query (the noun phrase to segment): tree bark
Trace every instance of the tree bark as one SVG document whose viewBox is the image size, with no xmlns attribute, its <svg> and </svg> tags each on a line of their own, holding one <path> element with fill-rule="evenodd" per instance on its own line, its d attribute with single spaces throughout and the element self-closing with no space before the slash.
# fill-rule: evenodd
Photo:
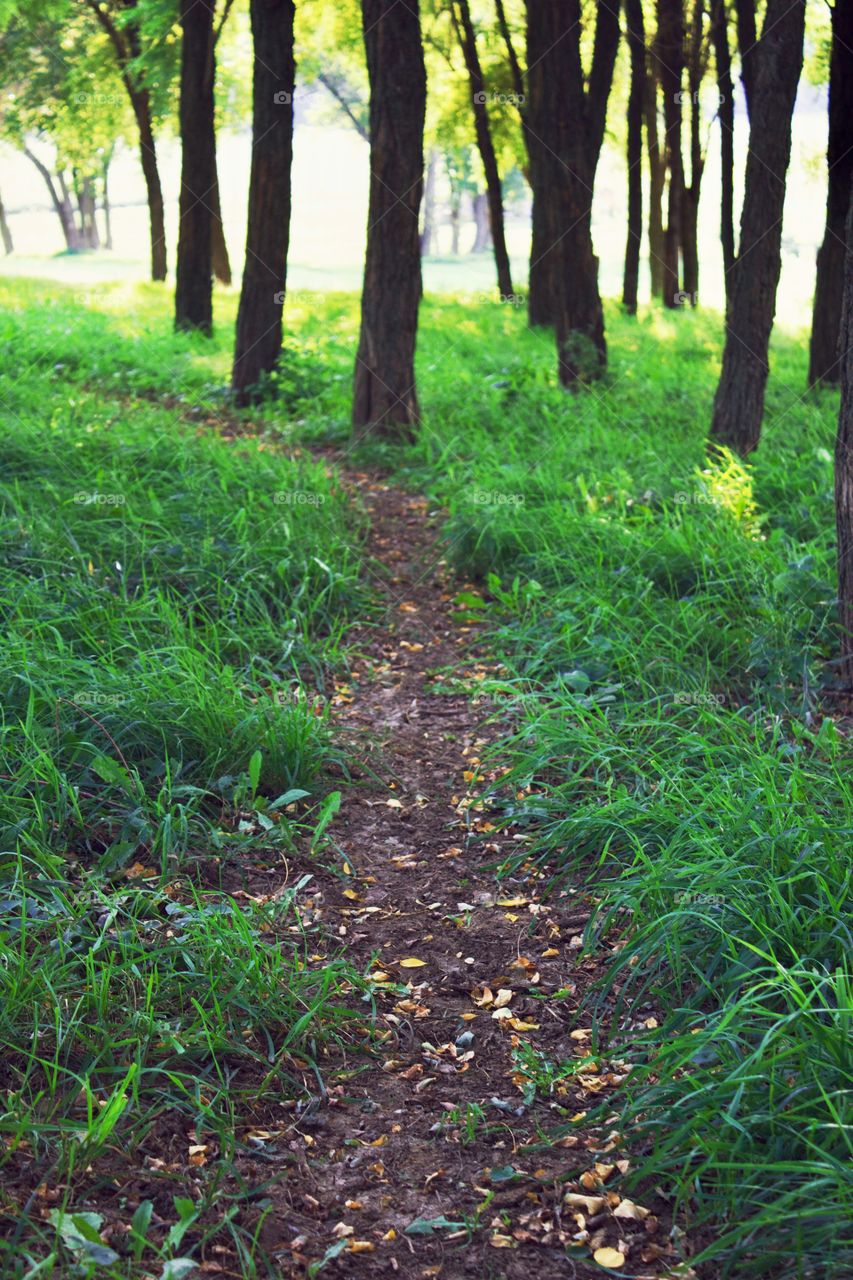
<svg viewBox="0 0 853 1280">
<path fill-rule="evenodd" d="M 274 371 L 282 345 L 282 311 L 285 295 L 291 207 L 291 177 L 295 70 L 294 53 L 294 0 L 251 0 L 250 8 L 254 54 L 253 91 L 253 140 L 245 263 L 238 314 L 232 383 L 239 403 L 246 403 L 255 393 L 264 376 Z"/>
<path fill-rule="evenodd" d="M 627 238 L 624 267 L 622 304 L 627 313 L 633 315 L 637 312 L 640 257 L 643 223 L 642 176 L 642 146 L 643 108 L 646 74 L 645 39 L 642 0 L 624 0 L 627 42 L 630 52 L 630 84 L 627 114 L 627 157 L 628 201 Z"/>
<path fill-rule="evenodd" d="M 817 269 L 810 348 L 808 384 L 838 384 L 840 377 L 838 340 L 841 318 L 845 252 L 845 225 L 853 172 L 853 0 L 836 0 L 832 10 L 832 46 L 830 66 L 829 101 L 828 184 L 825 234 L 817 258 Z"/>
<path fill-rule="evenodd" d="M 666 164 L 669 176 L 666 226 L 664 232 L 663 298 L 665 308 L 681 308 L 684 299 L 680 283 L 680 255 L 682 244 L 682 209 L 684 198 L 684 175 L 682 153 L 682 104 L 684 96 L 682 85 L 684 66 L 684 23 L 683 0 L 658 0 L 658 34 L 657 41 L 660 57 L 660 79 L 663 92 Z"/>
<path fill-rule="evenodd" d="M 734 88 L 731 70 L 731 56 L 729 46 L 725 0 L 712 0 L 711 19 L 717 78 L 718 96 L 718 116 L 720 124 L 721 146 L 721 202 L 720 234 L 723 256 L 726 300 L 728 304 L 731 287 L 731 273 L 735 258 L 734 213 Z"/>
<path fill-rule="evenodd" d="M 435 229 L 434 221 L 435 213 L 435 193 L 438 163 L 438 154 L 436 148 L 430 150 L 426 171 L 423 206 L 423 229 L 420 236 L 420 251 L 422 258 L 427 256 L 432 252 Z"/>
<path fill-rule="evenodd" d="M 529 279 L 528 318 L 531 325 L 556 324 L 561 354 L 559 364 L 561 380 L 568 386 L 578 379 L 599 376 L 606 363 L 602 310 L 597 280 L 597 260 L 592 249 L 591 218 L 594 179 L 604 134 L 607 107 L 619 38 L 619 10 L 607 0 L 599 0 L 589 87 L 585 88 L 580 49 L 581 17 L 579 0 L 556 6 L 552 0 L 527 0 L 528 97 L 526 118 L 533 203 L 531 260 Z"/>
<path fill-rule="evenodd" d="M 414 366 L 421 278 L 418 226 L 423 182 L 423 136 L 426 102 L 426 77 L 417 0 L 361 0 L 370 92 L 371 175 L 366 255 L 362 299 L 360 338 L 354 377 L 353 430 L 356 437 L 374 434 L 399 439 L 411 437 L 419 417 Z"/>
<path fill-rule="evenodd" d="M 131 65 L 141 54 L 138 29 L 133 22 L 126 22 L 120 28 L 99 0 L 85 0 L 97 19 L 113 47 L 121 79 L 129 98 L 139 134 L 140 158 L 146 189 L 149 213 L 151 256 L 151 278 L 155 281 L 165 281 L 167 273 L 164 206 L 154 138 L 150 96 L 148 90 L 140 86 Z"/>
<path fill-rule="evenodd" d="M 211 255 L 213 274 L 220 283 L 227 285 L 232 284 L 232 274 L 221 212 L 220 191 L 217 166 L 215 170 L 214 186 L 212 190 L 210 203 L 212 220 L 211 225 Z"/>
<path fill-rule="evenodd" d="M 767 378 L 769 340 L 773 322 L 781 260 L 782 217 L 791 144 L 792 115 L 803 58 L 805 0 L 768 0 L 759 48 L 751 120 L 739 249 L 732 273 L 732 288 L 721 374 L 715 398 L 711 435 L 714 441 L 747 456 L 759 443 Z"/>
<path fill-rule="evenodd" d="M 181 65 L 180 126 L 182 150 L 179 236 L 176 274 L 175 327 L 180 330 L 197 330 L 209 336 L 212 331 L 212 210 L 213 189 L 216 179 L 214 118 L 214 18 L 215 0 L 181 0 L 180 20 L 183 32 Z"/>
<path fill-rule="evenodd" d="M 475 237 L 471 249 L 471 253 L 487 252 L 492 246 L 492 237 L 490 223 L 490 215 L 488 197 L 485 192 L 477 192 L 473 198 L 473 210 L 475 225 Z M 505 297 L 512 295 L 501 295 Z"/>
<path fill-rule="evenodd" d="M 67 250 L 73 252 L 80 249 L 79 239 L 71 207 L 70 200 L 67 195 L 67 189 L 63 189 L 62 194 L 58 192 L 49 169 L 30 149 L 25 147 L 24 154 L 34 165 L 46 184 L 54 209 L 60 221 Z"/>
<path fill-rule="evenodd" d="M 704 0 L 693 0 L 687 63 L 687 78 L 690 108 L 689 144 L 690 156 L 690 183 L 684 185 L 681 215 L 681 235 L 683 274 L 683 289 L 692 307 L 697 306 L 699 291 L 699 274 L 698 213 L 705 158 L 701 143 L 701 115 L 700 92 L 706 68 L 704 40 Z"/>
<path fill-rule="evenodd" d="M 1 195 L 0 198 L 0 236 L 2 239 L 5 255 L 8 256 L 12 254 L 14 250 L 14 243 L 8 223 Z"/>
<path fill-rule="evenodd" d="M 104 159 L 102 167 L 102 207 L 104 215 L 104 226 L 105 234 L 104 247 L 108 250 L 113 250 L 112 223 L 112 214 L 109 189 L 109 168 L 112 156 L 108 153 Z"/>
<path fill-rule="evenodd" d="M 741 79 L 744 91 L 748 117 L 751 121 L 755 85 L 757 61 L 760 55 L 756 27 L 756 0 L 735 0 L 736 20 L 741 67 Z"/>
<path fill-rule="evenodd" d="M 473 107 L 476 140 L 485 176 L 491 234 L 500 296 L 505 299 L 514 296 L 505 233 L 502 187 L 491 131 L 486 101 L 485 84 L 476 44 L 476 36 L 472 21 L 468 0 L 455 0 L 451 12 L 468 74 Z"/>
<path fill-rule="evenodd" d="M 835 501 L 836 509 L 839 619 L 841 631 L 841 679 L 846 688 L 853 688 L 853 187 L 851 187 L 846 227 L 846 248 L 843 260 L 843 303 L 840 330 L 840 367 L 841 399 L 835 453 Z"/>
<path fill-rule="evenodd" d="M 648 61 L 644 98 L 644 108 L 649 168 L 649 203 L 648 236 L 651 285 L 652 298 L 663 298 L 665 253 L 662 206 L 666 177 L 666 161 L 661 151 L 658 130 L 658 82 L 656 70 L 656 61 L 654 55 Z"/>
</svg>

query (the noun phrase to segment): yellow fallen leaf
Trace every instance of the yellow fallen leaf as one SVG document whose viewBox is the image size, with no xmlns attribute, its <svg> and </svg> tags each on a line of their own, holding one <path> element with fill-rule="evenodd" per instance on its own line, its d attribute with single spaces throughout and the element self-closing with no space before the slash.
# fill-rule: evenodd
<svg viewBox="0 0 853 1280">
<path fill-rule="evenodd" d="M 617 1217 L 638 1220 L 642 1220 L 649 1216 L 650 1210 L 633 1202 L 628 1199 L 623 1199 L 613 1210 L 614 1217 Z"/>
<path fill-rule="evenodd" d="M 331 1234 L 340 1239 L 353 1235 L 354 1231 L 353 1227 L 341 1221 L 333 1226 Z"/>
<path fill-rule="evenodd" d="M 495 996 L 494 1003 L 495 1008 L 499 1009 L 509 1005 L 513 998 L 513 990 L 505 988 L 500 988 Z"/>
<path fill-rule="evenodd" d="M 343 891 L 343 896 L 350 900 L 357 901 L 359 896 L 353 889 L 347 889 Z"/>
<path fill-rule="evenodd" d="M 614 1269 L 622 1267 L 626 1261 L 625 1256 L 618 1250 L 611 1247 L 603 1247 L 595 1250 L 593 1256 L 595 1261 L 600 1265 L 607 1268 Z"/>
<path fill-rule="evenodd" d="M 375 1251 L 375 1246 L 372 1242 L 354 1239 L 349 1241 L 347 1248 L 347 1252 L 352 1253 L 363 1253 Z"/>
<path fill-rule="evenodd" d="M 407 957 L 398 962 L 400 967 L 405 968 L 416 968 L 425 966 L 426 962 L 415 957 Z"/>
<path fill-rule="evenodd" d="M 382 1241 L 391 1242 L 397 1238 L 397 1234 L 395 1229 L 392 1226 L 382 1237 Z"/>
<path fill-rule="evenodd" d="M 489 1242 L 492 1247 L 497 1248 L 508 1248 L 515 1247 L 515 1242 L 511 1237 L 501 1233 L 494 1233 L 490 1238 Z"/>
<path fill-rule="evenodd" d="M 605 1199 L 601 1196 L 588 1196 L 578 1193 L 569 1192 L 564 1195 L 564 1202 L 570 1206 L 582 1208 L 586 1213 L 593 1214 L 605 1207 Z"/>
<path fill-rule="evenodd" d="M 403 805 L 401 801 L 397 799 L 389 799 L 385 802 L 387 807 L 390 807 L 396 809 L 402 809 Z"/>
<path fill-rule="evenodd" d="M 529 902 L 529 899 L 525 897 L 515 897 L 511 898 L 498 899 L 497 903 L 498 906 L 508 908 L 517 907 L 525 905 Z"/>
</svg>

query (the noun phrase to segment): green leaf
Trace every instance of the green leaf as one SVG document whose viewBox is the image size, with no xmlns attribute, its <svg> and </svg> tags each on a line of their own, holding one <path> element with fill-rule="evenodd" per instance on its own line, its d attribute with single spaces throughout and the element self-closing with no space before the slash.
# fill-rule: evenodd
<svg viewBox="0 0 853 1280">
<path fill-rule="evenodd" d="M 463 1221 L 451 1221 L 443 1216 L 432 1219 L 417 1218 L 410 1223 L 404 1228 L 405 1234 L 416 1235 L 432 1235 L 435 1231 L 444 1229 L 453 1230 L 463 1229 L 466 1225 Z"/>
<path fill-rule="evenodd" d="M 260 777 L 263 757 L 261 751 L 257 749 L 251 756 L 248 767 L 248 772 L 250 785 L 253 796 L 257 791 L 260 779 Z"/>
<path fill-rule="evenodd" d="M 321 1259 L 315 1261 L 308 1266 L 307 1273 L 309 1280 L 312 1280 L 326 1264 L 339 1256 L 347 1246 L 348 1240 L 345 1238 L 338 1241 L 329 1247 Z"/>
</svg>

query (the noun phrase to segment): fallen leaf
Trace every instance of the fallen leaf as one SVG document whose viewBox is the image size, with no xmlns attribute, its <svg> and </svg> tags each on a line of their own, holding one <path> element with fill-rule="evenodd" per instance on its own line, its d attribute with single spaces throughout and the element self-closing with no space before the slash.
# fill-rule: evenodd
<svg viewBox="0 0 853 1280">
<path fill-rule="evenodd" d="M 424 967 L 428 963 L 415 957 L 407 957 L 398 962 L 399 966 L 403 968 L 413 968 Z"/>
<path fill-rule="evenodd" d="M 595 1261 L 600 1265 L 607 1268 L 613 1269 L 622 1267 L 626 1261 L 625 1256 L 618 1250 L 611 1247 L 603 1247 L 595 1250 L 593 1256 Z"/>
<path fill-rule="evenodd" d="M 633 1202 L 628 1199 L 624 1199 L 613 1210 L 614 1217 L 617 1217 L 638 1220 L 643 1220 L 649 1216 L 650 1210 Z"/>
<path fill-rule="evenodd" d="M 514 992 L 510 989 L 504 988 L 500 988 L 497 993 L 494 1000 L 494 1005 L 496 1009 L 500 1009 L 510 1004 L 513 998 Z"/>
</svg>

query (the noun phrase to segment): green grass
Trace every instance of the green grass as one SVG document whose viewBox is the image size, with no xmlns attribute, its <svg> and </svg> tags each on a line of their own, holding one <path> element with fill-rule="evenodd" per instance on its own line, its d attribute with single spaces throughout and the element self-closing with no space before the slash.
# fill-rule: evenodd
<svg viewBox="0 0 853 1280">
<path fill-rule="evenodd" d="M 552 880 L 584 882 L 598 903 L 585 943 L 610 960 L 592 1002 L 598 1052 L 612 1051 L 635 1067 L 618 1100 L 637 1187 L 661 1186 L 672 1198 L 679 1222 L 708 1242 L 704 1276 L 838 1278 L 851 1272 L 849 1095 L 851 754 L 845 724 L 834 724 L 835 585 L 832 450 L 837 397 L 805 392 L 805 344 L 784 334 L 774 339 L 764 441 L 749 467 L 703 447 L 720 360 L 720 317 L 646 312 L 633 321 L 607 310 L 611 366 L 606 382 L 571 396 L 557 388 L 552 338 L 527 331 L 517 308 L 433 297 L 424 303 L 418 365 L 424 424 L 416 446 L 365 453 L 448 508 L 447 551 L 464 574 L 481 579 L 482 612 L 507 672 L 499 686 L 514 727 L 500 749 L 513 771 L 490 798 Z M 56 902 L 80 901 L 133 859 L 172 874 L 212 847 L 224 859 L 273 836 L 211 821 L 211 796 L 232 815 L 253 802 L 281 841 L 289 837 L 270 802 L 282 789 L 312 789 L 338 748 L 310 706 L 359 596 L 352 520 L 323 471 L 274 449 L 301 440 L 345 441 L 358 300 L 344 295 L 293 295 L 279 392 L 254 415 L 262 440 L 220 441 L 234 300 L 224 303 L 212 344 L 170 334 L 167 296 L 155 287 L 106 289 L 83 308 L 53 286 L 2 284 L 7 361 L 6 561 L 1 591 L 11 637 L 1 668 L 13 787 L 2 813 L 19 925 L 5 940 L 14 956 L 66 934 Z M 128 1051 L 115 1057 L 105 1088 L 127 1092 L 170 1051 L 146 1039 L 143 1060 Z M 138 924 L 163 886 L 123 891 L 131 949 L 147 936 Z M 288 488 L 324 496 L 323 503 L 285 508 L 289 534 L 275 532 L 274 492 Z M 182 1006 L 181 978 L 164 960 L 162 1006 Z M 338 1025 L 308 989 L 302 998 L 319 1032 Z M 529 1062 L 529 1075 L 544 1090 L 568 1065 Z M 197 962 L 209 985 L 217 982 L 206 922 Z M 74 503 L 75 492 L 126 494 L 126 504 Z M 190 1015 L 192 1052 L 202 1055 L 210 1023 Z M 227 1034 L 203 1069 L 190 1057 L 186 1081 L 235 1049 Z M 629 1009 L 639 1001 L 657 1014 L 658 1027 L 638 1026 Z M 31 1088 L 46 1067 L 20 1062 L 18 1088 Z M 57 947 L 57 990 L 77 955 Z M 23 918 L 21 898 L 55 914 Z M 75 1123 L 67 1101 L 56 1104 L 62 1125 Z M 281 1010 L 281 1027 L 300 1025 L 298 1012 Z M 104 1053 L 97 1033 L 83 1053 Z"/>
<path fill-rule="evenodd" d="M 1 485 L 0 646 L 0 1052 L 0 1177 L 10 1188 L 18 1175 L 64 1189 L 61 1212 L 73 1213 L 86 1170 L 115 1166 L 115 1147 L 140 1160 L 159 1127 L 209 1133 L 221 1156 L 200 1174 L 201 1194 L 180 1244 L 184 1255 L 197 1253 L 204 1230 L 225 1232 L 250 1260 L 254 1249 L 220 1183 L 253 1105 L 301 1096 L 332 1041 L 351 1033 L 345 997 L 356 978 L 341 961 L 308 962 L 320 944 L 303 930 L 299 905 L 309 883 L 266 903 L 262 893 L 239 901 L 220 892 L 221 877 L 239 885 L 253 868 L 280 865 L 272 889 L 285 877 L 281 859 L 345 762 L 324 710 L 327 673 L 343 661 L 342 639 L 349 619 L 368 602 L 359 577 L 360 520 L 321 465 L 287 454 L 260 436 L 223 434 L 201 345 L 121 323 L 34 291 L 12 289 L 0 323 L 6 354 L 0 376 L 4 466 Z M 0 1198 L 0 1272 L 24 1276 L 41 1260 L 64 1275 L 76 1252 L 33 1203 L 23 1218 L 12 1194 Z M 177 1241 L 153 1230 L 136 1257 L 116 1256 L 106 1274 L 132 1275 L 176 1255 Z M 143 396 L 160 387 L 174 396 L 165 406 Z"/>
</svg>

